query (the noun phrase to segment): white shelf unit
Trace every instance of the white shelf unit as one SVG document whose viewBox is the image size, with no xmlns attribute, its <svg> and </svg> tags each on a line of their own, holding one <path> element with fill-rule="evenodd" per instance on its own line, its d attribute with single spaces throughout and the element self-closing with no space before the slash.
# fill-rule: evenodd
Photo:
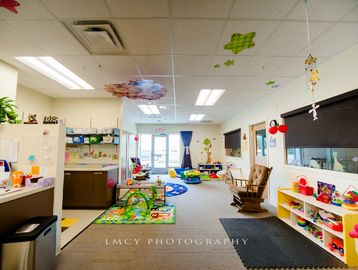
<svg viewBox="0 0 358 270">
<path fill-rule="evenodd" d="M 323 203 L 318 201 L 312 196 L 307 196 L 294 192 L 290 189 L 278 189 L 278 209 L 277 214 L 280 219 L 291 227 L 334 256 L 345 263 L 350 266 L 358 266 L 358 256 L 355 243 L 358 240 L 352 239 L 349 235 L 349 231 L 353 228 L 355 224 L 358 224 L 358 212 L 345 209 L 341 207 Z M 311 210 L 320 210 L 324 210 L 333 214 L 338 218 L 342 220 L 343 228 L 343 232 L 335 231 L 323 224 L 315 222 L 310 216 L 308 212 Z M 323 233 L 323 241 L 321 241 L 305 230 L 304 228 L 297 225 L 297 217 L 303 218 Z M 332 238 L 338 238 L 343 241 L 344 249 L 344 256 L 342 256 L 336 251 L 332 251 L 328 248 L 328 244 L 331 242 Z M 289 202 L 293 201 L 298 202 L 303 205 L 303 211 L 300 211 L 289 206 Z"/>
</svg>

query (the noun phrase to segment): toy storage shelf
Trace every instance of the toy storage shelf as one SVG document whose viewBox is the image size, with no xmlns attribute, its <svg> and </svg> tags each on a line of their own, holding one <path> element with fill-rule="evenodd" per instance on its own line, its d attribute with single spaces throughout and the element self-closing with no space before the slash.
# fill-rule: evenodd
<svg viewBox="0 0 358 270">
<path fill-rule="evenodd" d="M 358 239 L 354 239 L 349 236 L 349 231 L 353 229 L 355 224 L 358 224 L 358 212 L 348 210 L 341 207 L 330 204 L 326 204 L 318 201 L 312 196 L 307 196 L 294 192 L 290 189 L 282 188 L 278 190 L 278 205 L 277 212 L 278 218 L 303 235 L 337 258 L 345 263 L 349 266 L 358 266 L 358 256 L 355 243 Z M 342 219 L 343 232 L 336 231 L 323 224 L 315 222 L 308 212 L 313 209 L 320 210 L 324 210 L 335 215 L 337 218 Z M 314 236 L 302 227 L 297 224 L 298 217 L 305 219 L 308 223 L 322 233 L 323 238 L 322 241 Z M 344 256 L 341 256 L 336 250 L 332 251 L 328 248 L 328 244 L 335 238 L 343 240 Z M 289 202 L 293 201 L 303 206 L 302 211 L 289 206 Z"/>
<path fill-rule="evenodd" d="M 80 137 L 87 138 L 93 136 L 98 136 L 102 138 L 107 136 L 111 136 L 113 137 L 113 141 L 111 142 L 106 142 L 102 141 L 97 143 L 81 142 L 66 142 L 67 147 L 68 146 L 72 146 L 91 145 L 119 145 L 119 136 L 120 130 L 117 128 L 113 128 L 113 132 L 111 133 L 66 133 L 66 138 L 72 140 L 76 137 Z"/>
</svg>

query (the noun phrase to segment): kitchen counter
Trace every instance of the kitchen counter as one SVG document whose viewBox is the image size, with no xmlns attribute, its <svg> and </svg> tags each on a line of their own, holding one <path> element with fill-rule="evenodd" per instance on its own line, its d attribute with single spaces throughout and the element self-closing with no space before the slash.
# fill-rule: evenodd
<svg viewBox="0 0 358 270">
<path fill-rule="evenodd" d="M 47 190 L 53 188 L 53 186 L 49 186 L 45 187 L 24 187 L 15 191 L 11 191 L 5 194 L 1 190 L 0 200 L 0 204 L 8 202 L 14 200 L 24 197 L 29 196 L 33 194 Z"/>
<path fill-rule="evenodd" d="M 109 171 L 117 169 L 119 169 L 119 165 L 113 164 L 90 164 L 66 164 L 64 170 L 67 171 Z"/>
</svg>

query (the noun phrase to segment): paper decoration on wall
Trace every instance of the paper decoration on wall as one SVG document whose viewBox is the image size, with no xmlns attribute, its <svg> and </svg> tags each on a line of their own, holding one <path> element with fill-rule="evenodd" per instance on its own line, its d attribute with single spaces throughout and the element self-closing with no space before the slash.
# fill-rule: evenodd
<svg viewBox="0 0 358 270">
<path fill-rule="evenodd" d="M 312 56 L 311 51 L 310 31 L 309 30 L 308 8 L 308 0 L 304 0 L 304 4 L 306 20 L 307 35 L 308 51 L 309 54 L 305 61 L 306 83 L 310 97 L 311 97 L 312 101 L 311 107 L 312 107 L 309 111 L 310 115 L 312 112 L 313 120 L 314 121 L 318 119 L 317 113 L 317 110 L 320 106 L 316 104 L 315 97 L 315 87 L 319 79 L 319 72 L 316 66 L 317 60 L 317 58 Z"/>
<path fill-rule="evenodd" d="M 156 132 L 163 132 L 164 131 L 164 127 L 157 127 L 156 130 Z"/>
<path fill-rule="evenodd" d="M 155 100 L 159 99 L 165 95 L 167 91 L 160 83 L 156 83 L 152 80 L 137 80 L 135 81 L 131 80 L 127 83 L 119 84 L 111 84 L 105 85 L 105 90 L 111 93 L 115 96 L 120 97 L 126 97 L 130 99 L 136 99 Z"/>
<path fill-rule="evenodd" d="M 275 89 L 279 88 L 280 85 L 275 82 L 277 81 L 270 80 L 265 83 L 266 85 L 272 87 L 270 88 Z"/>
<path fill-rule="evenodd" d="M 282 133 L 286 133 L 288 130 L 288 126 L 283 124 L 284 125 L 280 125 L 276 120 L 271 120 L 270 122 L 270 126 L 269 130 L 268 130 L 270 134 L 275 135 L 278 131 Z"/>
<path fill-rule="evenodd" d="M 243 50 L 251 48 L 255 46 L 255 42 L 253 40 L 256 35 L 256 32 L 250 32 L 246 34 L 237 33 L 233 33 L 231 36 L 231 41 L 224 45 L 224 49 L 232 51 L 235 55 L 239 54 Z M 235 64 L 235 60 L 228 60 L 223 64 L 227 67 L 231 66 Z M 220 66 L 219 64 L 215 64 L 213 68 L 219 68 Z"/>
<path fill-rule="evenodd" d="M 2 7 L 9 10 L 10 11 L 16 14 L 18 13 L 17 9 L 15 8 L 20 6 L 20 3 L 14 0 L 0 0 L 0 7 Z"/>
<path fill-rule="evenodd" d="M 211 140 L 209 138 L 205 138 L 203 142 L 204 146 L 204 151 L 206 152 L 207 156 L 206 164 L 211 164 L 212 159 L 211 158 L 211 154 L 212 154 L 210 150 L 212 146 Z"/>
<path fill-rule="evenodd" d="M 270 137 L 269 143 L 271 148 L 275 148 L 276 146 L 276 138 L 272 137 Z"/>
</svg>

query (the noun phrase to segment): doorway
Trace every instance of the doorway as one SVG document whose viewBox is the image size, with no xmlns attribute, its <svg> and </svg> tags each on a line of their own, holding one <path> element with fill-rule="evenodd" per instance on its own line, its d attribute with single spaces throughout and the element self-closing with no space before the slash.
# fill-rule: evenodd
<svg viewBox="0 0 358 270">
<path fill-rule="evenodd" d="M 265 166 L 269 165 L 268 164 L 268 154 L 267 141 L 266 126 L 265 122 L 257 124 L 251 126 L 251 138 L 253 143 L 253 147 L 251 152 L 252 154 L 252 164 L 257 164 Z M 263 196 L 264 200 L 269 198 L 268 189 L 269 191 L 269 182 L 268 182 L 265 190 Z"/>
<path fill-rule="evenodd" d="M 140 134 L 139 152 L 139 156 L 142 164 L 149 165 L 153 174 L 167 174 L 169 167 L 180 167 L 180 138 L 179 134 Z"/>
</svg>

